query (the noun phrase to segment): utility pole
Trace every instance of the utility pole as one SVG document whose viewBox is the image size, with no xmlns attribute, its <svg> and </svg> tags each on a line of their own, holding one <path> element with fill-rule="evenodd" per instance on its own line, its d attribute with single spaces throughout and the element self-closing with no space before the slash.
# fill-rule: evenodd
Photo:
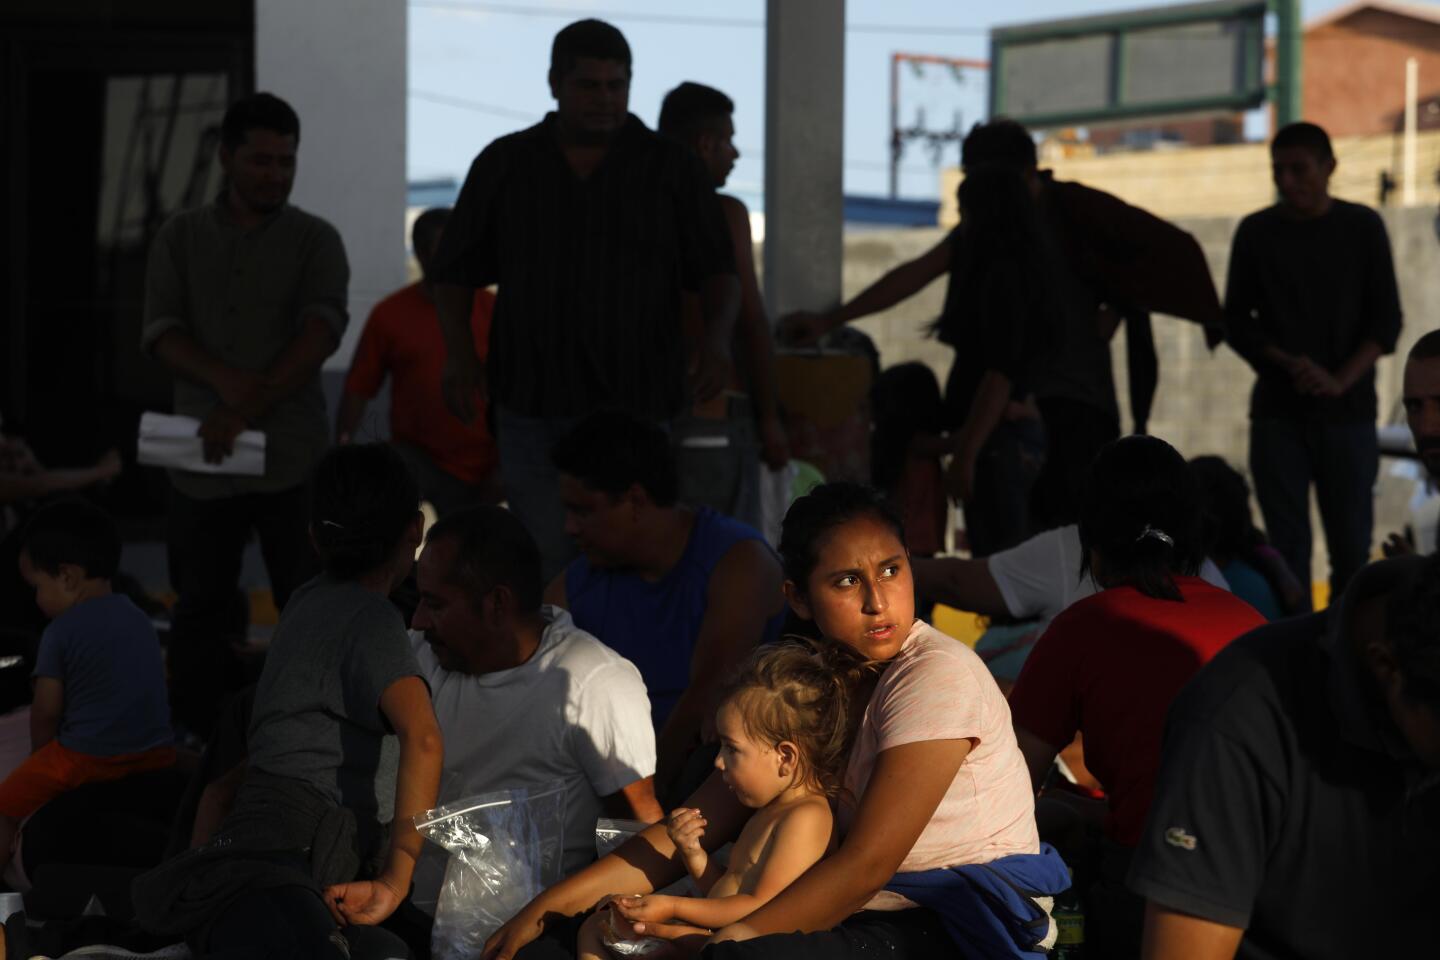
<svg viewBox="0 0 1440 960">
<path fill-rule="evenodd" d="M 953 126 L 949 129 L 928 129 L 923 111 L 919 111 L 915 124 L 907 128 L 901 128 L 900 112 L 900 66 L 902 62 L 915 66 L 923 64 L 943 66 L 953 71 L 957 81 L 962 80 L 962 70 L 989 71 L 989 62 L 983 60 L 963 59 L 934 55 L 897 52 L 891 54 L 890 71 L 889 110 L 890 127 L 889 198 L 898 199 L 900 165 L 908 141 L 923 140 L 928 144 L 937 163 L 945 146 L 950 143 L 962 143 L 965 135 L 960 122 L 960 114 L 956 111 Z"/>
<path fill-rule="evenodd" d="M 1272 92 L 1277 129 L 1303 119 L 1302 72 L 1302 49 L 1303 27 L 1299 0 L 1270 0 L 1270 7 L 1277 20 L 1276 41 L 1275 81 Z"/>
</svg>

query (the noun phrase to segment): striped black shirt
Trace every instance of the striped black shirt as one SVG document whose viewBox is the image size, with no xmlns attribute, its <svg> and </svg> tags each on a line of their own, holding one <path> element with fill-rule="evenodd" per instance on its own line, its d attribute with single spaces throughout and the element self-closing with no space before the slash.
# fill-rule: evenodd
<svg viewBox="0 0 1440 960">
<path fill-rule="evenodd" d="M 574 174 L 553 131 L 554 113 L 540 123 L 492 142 L 473 162 L 430 273 L 434 281 L 477 287 L 498 284 L 488 363 L 491 403 L 526 416 L 563 417 L 611 406 L 660 420 L 677 414 L 686 402 L 681 290 L 698 290 L 707 276 L 734 272 L 733 256 L 718 199 L 699 160 L 689 150 L 649 130 L 632 114 L 587 180 Z"/>
</svg>

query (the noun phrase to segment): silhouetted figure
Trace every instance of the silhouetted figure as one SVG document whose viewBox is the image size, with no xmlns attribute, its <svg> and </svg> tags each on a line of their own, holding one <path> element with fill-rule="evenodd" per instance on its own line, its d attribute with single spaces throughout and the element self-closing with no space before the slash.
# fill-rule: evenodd
<svg viewBox="0 0 1440 960">
<path fill-rule="evenodd" d="M 744 203 L 733 195 L 718 195 L 734 253 L 741 298 L 734 345 L 735 371 L 722 394 L 694 407 L 674 427 L 682 500 L 697 505 L 705 505 L 756 527 L 761 525 L 758 468 L 762 461 L 773 470 L 789 462 L 789 445 L 779 411 L 772 330 L 756 277 L 749 212 Z M 686 81 L 665 95 L 657 130 L 694 150 L 717 190 L 724 186 L 740 152 L 734 145 L 733 101 L 720 90 Z M 688 334 L 698 341 L 703 325 L 698 296 L 685 295 L 685 321 Z"/>
<path fill-rule="evenodd" d="M 651 131 L 627 110 L 632 55 L 623 35 L 608 23 L 583 19 L 559 31 L 553 43 L 549 82 L 557 109 L 537 125 L 496 140 L 475 158 L 434 262 L 435 298 L 447 343 L 445 389 L 448 406 L 465 423 L 474 419 L 477 389 L 493 404 L 506 501 L 536 538 L 548 577 L 572 557 L 549 449 L 584 415 L 611 406 L 657 422 L 670 420 L 692 402 L 711 399 L 724 385 L 739 296 L 732 246 L 712 183 L 692 151 Z M 475 354 L 468 322 L 475 288 L 499 284 L 488 367 Z M 689 385 L 682 322 L 682 291 L 699 291 L 704 315 L 702 343 Z"/>
<path fill-rule="evenodd" d="M 1257 373 L 1251 405 L 1250 469 L 1268 536 L 1303 583 L 1311 583 L 1310 488 L 1315 488 L 1329 555 L 1331 596 L 1339 596 L 1350 576 L 1369 559 L 1373 524 L 1373 491 L 1378 469 L 1374 364 L 1394 349 L 1401 329 L 1401 309 L 1388 237 L 1382 219 L 1371 209 L 1331 197 L 1327 189 L 1336 164 L 1328 135 L 1315 124 L 1297 123 L 1281 129 L 1271 144 L 1272 169 L 1280 201 L 1243 219 L 1232 242 L 1225 305 L 1227 340 Z"/>
</svg>

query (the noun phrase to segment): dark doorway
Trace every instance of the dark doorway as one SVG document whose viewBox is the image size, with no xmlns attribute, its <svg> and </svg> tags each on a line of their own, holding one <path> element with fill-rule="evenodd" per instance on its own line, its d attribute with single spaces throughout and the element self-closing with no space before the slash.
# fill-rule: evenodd
<svg viewBox="0 0 1440 960">
<path fill-rule="evenodd" d="M 8 146 L 0 162 L 0 348 L 0 408 L 6 432 L 23 434 L 42 462 L 55 467 L 85 465 L 113 446 L 133 465 L 137 420 L 145 409 L 169 410 L 169 379 L 138 351 L 146 257 L 153 234 L 171 213 L 209 200 L 220 186 L 215 154 L 219 124 L 227 103 L 253 88 L 253 0 L 132 0 L 123 4 L 96 0 L 6 0 L 0 12 L 0 136 Z M 127 469 L 105 498 L 119 516 L 141 521 L 162 514 L 164 479 L 160 471 Z"/>
</svg>

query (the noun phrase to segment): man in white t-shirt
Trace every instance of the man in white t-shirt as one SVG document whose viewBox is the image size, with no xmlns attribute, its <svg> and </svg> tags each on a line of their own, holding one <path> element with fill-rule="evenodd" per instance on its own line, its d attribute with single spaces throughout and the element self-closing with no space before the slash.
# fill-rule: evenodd
<svg viewBox="0 0 1440 960">
<path fill-rule="evenodd" d="M 448 514 L 431 528 L 418 565 L 420 600 L 412 621 L 412 637 L 446 743 L 439 802 L 445 804 L 480 793 L 519 787 L 538 789 L 560 782 L 566 791 L 563 867 L 568 875 L 594 858 L 596 819 L 603 816 L 655 822 L 662 814 L 653 792 L 655 744 L 647 691 L 636 667 L 574 624 L 567 612 L 541 603 L 541 567 L 538 549 L 518 519 L 502 508 L 483 506 Z M 428 844 L 415 873 L 414 905 L 432 913 L 444 871 L 445 853 Z"/>
</svg>

